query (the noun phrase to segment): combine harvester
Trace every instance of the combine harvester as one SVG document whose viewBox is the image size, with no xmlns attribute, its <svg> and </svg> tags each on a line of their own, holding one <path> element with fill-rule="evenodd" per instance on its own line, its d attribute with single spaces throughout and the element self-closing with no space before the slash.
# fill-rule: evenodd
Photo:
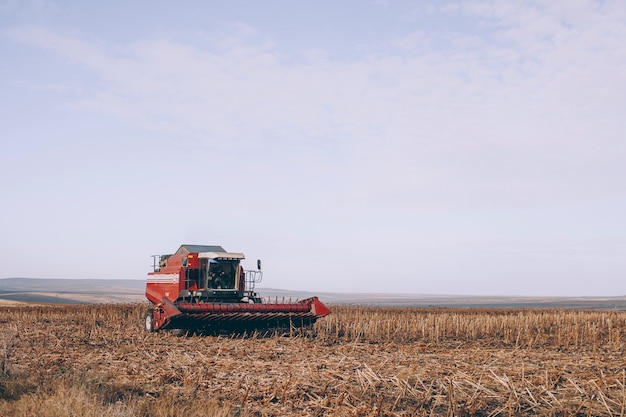
<svg viewBox="0 0 626 417">
<path fill-rule="evenodd" d="M 172 255 L 154 255 L 153 272 L 148 273 L 146 289 L 146 296 L 153 304 L 147 313 L 145 319 L 145 330 L 156 331 L 167 329 L 179 331 L 235 332 L 282 328 L 304 327 L 329 314 L 330 310 L 315 297 L 295 302 L 264 302 L 254 290 L 255 285 L 262 280 L 261 263 L 257 260 L 257 270 L 244 270 L 240 263 L 244 258 L 243 253 L 226 252 L 221 246 L 183 245 Z"/>
</svg>

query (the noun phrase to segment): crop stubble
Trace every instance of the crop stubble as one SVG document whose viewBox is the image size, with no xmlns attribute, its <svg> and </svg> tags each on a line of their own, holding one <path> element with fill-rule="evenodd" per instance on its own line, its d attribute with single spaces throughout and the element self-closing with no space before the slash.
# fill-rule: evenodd
<svg viewBox="0 0 626 417">
<path fill-rule="evenodd" d="M 145 304 L 120 305 L 0 307 L 0 416 L 194 416 L 373 415 L 389 416 L 430 415 L 462 416 L 517 415 L 625 415 L 626 383 L 624 348 L 626 312 L 558 310 L 410 309 L 334 306 L 332 315 L 319 321 L 312 329 L 285 335 L 209 336 L 176 337 L 168 333 L 145 333 L 141 328 Z"/>
</svg>

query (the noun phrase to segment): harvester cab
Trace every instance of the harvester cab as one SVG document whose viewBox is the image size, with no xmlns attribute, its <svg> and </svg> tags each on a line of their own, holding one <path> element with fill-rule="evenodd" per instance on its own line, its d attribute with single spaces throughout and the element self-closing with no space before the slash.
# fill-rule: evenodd
<svg viewBox="0 0 626 417">
<path fill-rule="evenodd" d="M 297 327 L 306 326 L 331 312 L 316 297 L 294 302 L 265 302 L 255 291 L 255 284 L 262 282 L 261 261 L 257 260 L 257 270 L 245 271 L 240 263 L 245 258 L 243 253 L 226 252 L 221 246 L 191 245 L 182 245 L 174 254 L 153 256 L 153 271 L 148 274 L 146 289 L 146 297 L 154 304 L 146 316 L 146 329 L 152 331 L 168 328 L 173 329 L 182 329 L 243 330 L 284 326 Z"/>
</svg>

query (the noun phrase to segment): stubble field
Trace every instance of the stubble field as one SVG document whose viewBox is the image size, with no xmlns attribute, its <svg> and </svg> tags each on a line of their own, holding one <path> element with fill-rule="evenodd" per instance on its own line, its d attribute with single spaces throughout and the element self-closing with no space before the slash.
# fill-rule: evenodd
<svg viewBox="0 0 626 417">
<path fill-rule="evenodd" d="M 626 312 L 557 310 L 411 309 L 334 306 L 332 315 L 320 320 L 311 330 L 278 335 L 199 336 L 177 337 L 168 333 L 145 333 L 141 327 L 145 304 L 119 305 L 0 307 L 0 416 L 322 416 L 436 416 L 555 415 L 561 416 L 626 415 L 626 358 L 623 351 L 626 337 Z"/>
</svg>

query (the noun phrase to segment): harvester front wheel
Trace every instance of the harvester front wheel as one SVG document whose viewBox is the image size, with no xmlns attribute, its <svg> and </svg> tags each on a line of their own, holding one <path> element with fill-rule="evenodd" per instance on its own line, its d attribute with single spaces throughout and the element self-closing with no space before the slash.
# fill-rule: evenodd
<svg viewBox="0 0 626 417">
<path fill-rule="evenodd" d="M 144 325 L 145 330 L 149 332 L 154 332 L 154 313 L 152 309 L 151 309 L 146 312 L 145 316 Z"/>
</svg>

